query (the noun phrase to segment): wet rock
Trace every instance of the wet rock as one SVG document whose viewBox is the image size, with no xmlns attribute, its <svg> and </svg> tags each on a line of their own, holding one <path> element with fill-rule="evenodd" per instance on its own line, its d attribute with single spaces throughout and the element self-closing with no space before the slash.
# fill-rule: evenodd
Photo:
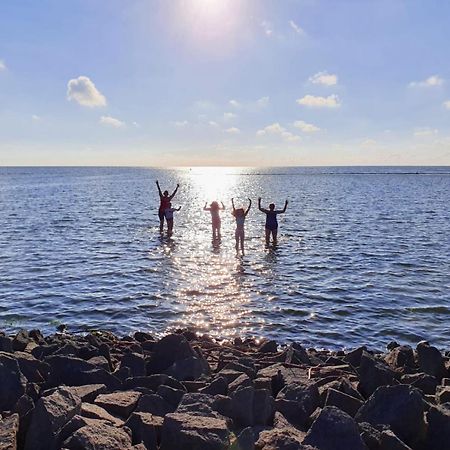
<svg viewBox="0 0 450 450">
<path fill-rule="evenodd" d="M 408 445 L 413 445 L 423 439 L 425 433 L 424 410 L 424 403 L 419 390 L 406 385 L 380 387 L 375 392 L 361 408 L 356 415 L 357 422 L 367 422 L 373 425 L 388 425 L 397 436 Z"/>
<path fill-rule="evenodd" d="M 318 447 L 321 450 L 368 450 L 360 435 L 358 427 L 354 420 L 346 413 L 332 406 L 327 406 L 321 412 L 317 418 L 313 423 L 303 442 L 305 444 Z"/>
<path fill-rule="evenodd" d="M 14 414 L 10 416 L 3 419 L 0 418 L 0 450 L 17 450 L 17 436 L 19 428 L 19 418 L 18 414 Z"/>
<path fill-rule="evenodd" d="M 132 432 L 132 438 L 133 444 L 143 443 L 148 450 L 157 450 L 157 445 L 161 438 L 161 433 L 163 422 L 163 417 L 154 416 L 150 413 L 134 412 L 125 424 Z"/>
<path fill-rule="evenodd" d="M 429 345 L 428 342 L 422 341 L 417 346 L 416 351 L 417 349 L 418 362 L 420 369 L 424 372 L 435 377 L 440 381 L 444 376 L 445 378 L 447 372 L 446 370 L 443 356 L 437 348 Z"/>
<path fill-rule="evenodd" d="M 389 354 L 385 357 L 385 361 L 392 367 L 395 369 L 400 368 L 414 368 L 415 365 L 413 349 L 409 346 L 397 346 L 389 352 Z"/>
<path fill-rule="evenodd" d="M 340 409 L 348 414 L 353 418 L 363 403 L 362 401 L 358 399 L 334 389 L 328 389 L 325 404 L 325 406 L 334 406 Z"/>
<path fill-rule="evenodd" d="M 124 391 L 122 392 L 116 392 L 109 394 L 100 394 L 95 400 L 95 404 L 100 406 L 110 413 L 115 414 L 123 418 L 127 418 L 135 408 L 142 394 L 138 392 L 134 391 Z"/>
<path fill-rule="evenodd" d="M 58 388 L 55 392 L 38 400 L 32 414 L 31 422 L 26 436 L 24 450 L 51 450 L 56 447 L 60 430 L 76 415 L 80 413 L 81 409 L 81 400 L 65 388 Z"/>
<path fill-rule="evenodd" d="M 448 450 L 450 441 L 450 409 L 439 406 L 437 407 L 431 407 L 427 414 L 428 429 L 425 448 L 432 450 Z"/>
<path fill-rule="evenodd" d="M 380 445 L 379 450 L 410 450 L 412 449 L 399 439 L 392 431 L 388 430 L 381 431 Z"/>
<path fill-rule="evenodd" d="M 401 377 L 401 384 L 409 384 L 414 387 L 418 388 L 420 390 L 425 394 L 434 395 L 437 387 L 438 382 L 435 377 L 424 373 L 417 373 L 413 374 L 406 374 Z"/>
<path fill-rule="evenodd" d="M 130 371 L 132 377 L 145 376 L 146 374 L 145 364 L 145 360 L 143 356 L 137 353 L 126 353 L 122 358 L 120 363 L 120 367 L 129 367 Z"/>
<path fill-rule="evenodd" d="M 165 416 L 162 431 L 161 450 L 195 450 L 199 449 L 206 450 L 227 450 L 230 443 L 230 434 L 225 420 L 216 418 L 197 416 L 179 413 L 172 413 Z"/>
<path fill-rule="evenodd" d="M 14 357 L 11 354 L 2 352 L 4 353 L 0 353 L 0 411 L 12 410 L 19 399 L 25 392 L 26 386 L 26 380 L 20 371 L 18 363 Z"/>
<path fill-rule="evenodd" d="M 131 448 L 132 444 L 131 435 L 126 428 L 118 428 L 107 425 L 89 425 L 79 429 L 64 443 L 65 447 L 69 450 L 127 450 Z"/>
<path fill-rule="evenodd" d="M 13 340 L 12 342 L 12 346 L 14 351 L 24 351 L 26 348 L 31 339 L 27 330 L 20 330 L 16 335 Z"/>
<path fill-rule="evenodd" d="M 94 419 L 100 420 L 110 424 L 110 425 L 118 427 L 123 425 L 124 421 L 119 418 L 114 416 L 107 411 L 103 408 L 97 405 L 89 403 L 82 403 L 81 410 L 81 416 L 89 418 Z"/>
<path fill-rule="evenodd" d="M 368 397 L 379 387 L 394 384 L 395 377 L 395 373 L 383 362 L 366 352 L 363 352 L 361 357 L 359 369 L 358 369 L 360 385 L 360 390 L 364 396 Z"/>
<path fill-rule="evenodd" d="M 205 368 L 204 362 L 199 358 L 191 356 L 187 358 L 180 360 L 175 361 L 165 372 L 169 375 L 175 378 L 180 381 L 189 380 L 193 381 L 199 378 L 204 374 L 208 374 L 211 372 Z"/>
<path fill-rule="evenodd" d="M 218 395 L 216 394 L 226 395 L 228 391 L 228 384 L 227 380 L 223 377 L 219 376 L 213 380 L 210 384 L 203 388 L 198 391 L 201 393 L 212 395 Z"/>
<path fill-rule="evenodd" d="M 181 399 L 185 393 L 185 390 L 175 389 L 171 387 L 163 385 L 160 385 L 157 390 L 156 394 L 160 396 L 171 405 L 175 408 L 177 407 Z"/>
</svg>

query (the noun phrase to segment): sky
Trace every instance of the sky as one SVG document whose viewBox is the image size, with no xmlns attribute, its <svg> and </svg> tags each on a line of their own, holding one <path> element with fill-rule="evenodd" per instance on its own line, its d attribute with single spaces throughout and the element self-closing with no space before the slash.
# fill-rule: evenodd
<svg viewBox="0 0 450 450">
<path fill-rule="evenodd" d="M 450 2 L 437 0 L 16 0 L 0 1 L 0 165 L 87 165 L 168 166 L 407 165 L 450 165 Z"/>
</svg>

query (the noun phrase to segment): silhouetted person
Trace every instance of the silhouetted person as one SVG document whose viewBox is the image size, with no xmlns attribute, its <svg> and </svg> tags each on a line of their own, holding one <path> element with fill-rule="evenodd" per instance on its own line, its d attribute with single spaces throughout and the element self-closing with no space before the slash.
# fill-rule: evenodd
<svg viewBox="0 0 450 450">
<path fill-rule="evenodd" d="M 204 211 L 210 211 L 211 215 L 212 223 L 212 229 L 213 239 L 220 239 L 221 235 L 220 233 L 221 227 L 221 221 L 219 211 L 224 210 L 225 210 L 225 207 L 222 201 L 221 203 L 222 207 L 220 207 L 217 201 L 213 201 L 208 208 L 206 202 L 204 208 Z"/>
<path fill-rule="evenodd" d="M 233 211 L 231 212 L 235 218 L 236 222 L 235 238 L 236 240 L 236 252 L 238 252 L 240 244 L 242 254 L 244 254 L 244 242 L 245 234 L 244 225 L 246 217 L 251 207 L 252 203 L 251 199 L 249 197 L 249 205 L 246 211 L 242 208 L 236 209 L 234 204 L 234 200 L 235 199 L 231 198 Z"/>
<path fill-rule="evenodd" d="M 158 189 L 160 200 L 160 204 L 158 214 L 160 222 L 160 231 L 162 234 L 164 225 L 165 211 L 170 203 L 172 199 L 175 195 L 176 194 L 179 187 L 179 184 L 177 184 L 176 188 L 173 193 L 169 196 L 169 194 L 167 190 L 166 189 L 163 193 L 161 190 L 158 180 L 157 179 L 156 184 Z"/>
<path fill-rule="evenodd" d="M 172 204 L 169 202 L 167 207 L 164 212 L 166 221 L 167 221 L 168 232 L 168 236 L 171 236 L 173 233 L 173 214 L 175 211 L 179 211 L 181 210 L 181 206 L 177 208 L 172 208 Z"/>
<path fill-rule="evenodd" d="M 285 201 L 284 209 L 280 210 L 275 210 L 275 204 L 271 203 L 269 206 L 269 210 L 265 209 L 261 207 L 261 198 L 258 198 L 258 207 L 260 211 L 266 214 L 265 233 L 265 238 L 267 247 L 270 243 L 270 237 L 272 234 L 273 244 L 275 245 L 277 241 L 278 226 L 277 215 L 280 214 L 285 213 L 288 204 L 288 200 Z"/>
</svg>

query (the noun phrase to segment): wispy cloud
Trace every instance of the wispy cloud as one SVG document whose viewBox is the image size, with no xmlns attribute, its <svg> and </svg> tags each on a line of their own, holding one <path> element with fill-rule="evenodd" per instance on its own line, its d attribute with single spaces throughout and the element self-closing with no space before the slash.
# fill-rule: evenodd
<svg viewBox="0 0 450 450">
<path fill-rule="evenodd" d="M 435 87 L 443 85 L 444 81 L 444 79 L 437 75 L 433 75 L 422 81 L 414 81 L 409 83 L 409 87 Z"/>
<path fill-rule="evenodd" d="M 331 74 L 325 71 L 321 71 L 310 77 L 308 80 L 314 84 L 319 84 L 327 86 L 332 86 L 337 84 L 338 80 L 338 76 L 335 74 Z"/>
<path fill-rule="evenodd" d="M 265 34 L 265 35 L 269 37 L 273 35 L 273 27 L 271 23 L 265 20 L 264 20 L 262 21 L 261 21 L 260 25 L 263 30 Z"/>
<path fill-rule="evenodd" d="M 293 125 L 300 130 L 305 133 L 312 133 L 320 131 L 320 128 L 314 125 L 301 120 L 297 120 L 299 121 L 295 121 Z"/>
<path fill-rule="evenodd" d="M 326 97 L 319 96 L 307 95 L 297 100 L 297 103 L 304 106 L 318 108 L 337 108 L 341 106 L 340 100 L 337 95 L 334 94 Z"/>
<path fill-rule="evenodd" d="M 123 128 L 127 125 L 124 122 L 118 119 L 111 116 L 101 116 L 99 122 L 100 124 L 108 127 L 117 128 Z"/>
<path fill-rule="evenodd" d="M 70 101 L 75 101 L 79 104 L 83 106 L 90 107 L 100 107 L 106 105 L 106 99 L 102 93 L 97 89 L 95 85 L 88 77 L 84 76 L 79 76 L 78 78 L 69 80 L 67 87 L 67 99 Z"/>
<path fill-rule="evenodd" d="M 292 20 L 290 20 L 289 23 L 290 27 L 298 34 L 300 35 L 304 35 L 306 34 L 304 30 L 296 23 Z"/>
<path fill-rule="evenodd" d="M 267 96 L 263 97 L 262 97 L 256 101 L 256 106 L 261 109 L 266 108 L 269 104 L 269 97 Z"/>
<path fill-rule="evenodd" d="M 189 125 L 189 122 L 187 120 L 183 120 L 181 121 L 173 121 L 172 123 L 175 127 L 179 128 L 183 128 Z"/>
<path fill-rule="evenodd" d="M 235 127 L 231 127 L 229 128 L 224 130 L 226 133 L 231 134 L 240 134 L 240 132 L 241 132 L 239 128 Z"/>
<path fill-rule="evenodd" d="M 378 144 L 376 140 L 371 138 L 366 138 L 361 141 L 361 146 L 364 148 L 368 149 L 372 149 L 378 145 L 376 144 Z"/>
<path fill-rule="evenodd" d="M 446 109 L 450 110 L 450 100 L 448 100 L 444 102 L 443 105 Z"/>
<path fill-rule="evenodd" d="M 237 115 L 235 113 L 229 112 L 225 112 L 223 115 L 224 120 L 227 121 L 228 121 L 236 119 Z"/>
<path fill-rule="evenodd" d="M 284 140 L 288 142 L 293 142 L 298 141 L 302 138 L 288 131 L 285 127 L 282 126 L 277 122 L 267 126 L 264 128 L 257 131 L 256 134 L 258 136 L 275 135 L 279 135 Z"/>
<path fill-rule="evenodd" d="M 229 101 L 229 104 L 235 108 L 240 108 L 242 106 L 241 103 L 234 99 L 233 99 Z"/>
<path fill-rule="evenodd" d="M 0 72 L 6 70 L 6 65 L 4 61 L 0 59 Z"/>
<path fill-rule="evenodd" d="M 35 114 L 34 113 L 31 117 L 32 121 L 35 123 L 39 122 L 41 121 L 41 117 Z"/>
<path fill-rule="evenodd" d="M 208 124 L 209 125 L 214 128 L 218 128 L 219 126 L 219 124 L 217 122 L 213 121 L 209 121 Z"/>
<path fill-rule="evenodd" d="M 422 138 L 427 137 L 434 136 L 438 134 L 438 130 L 430 127 L 422 127 L 420 128 L 416 128 L 413 133 L 414 137 Z"/>
</svg>

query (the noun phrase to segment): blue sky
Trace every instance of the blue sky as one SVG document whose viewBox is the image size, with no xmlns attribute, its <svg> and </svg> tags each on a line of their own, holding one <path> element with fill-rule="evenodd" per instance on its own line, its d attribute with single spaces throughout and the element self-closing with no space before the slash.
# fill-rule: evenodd
<svg viewBox="0 0 450 450">
<path fill-rule="evenodd" d="M 450 2 L 438 0 L 337 0 L 72 0 L 7 0 L 0 2 L 0 165 L 143 165 L 148 166 L 219 165 L 450 165 L 450 26 Z"/>
</svg>

